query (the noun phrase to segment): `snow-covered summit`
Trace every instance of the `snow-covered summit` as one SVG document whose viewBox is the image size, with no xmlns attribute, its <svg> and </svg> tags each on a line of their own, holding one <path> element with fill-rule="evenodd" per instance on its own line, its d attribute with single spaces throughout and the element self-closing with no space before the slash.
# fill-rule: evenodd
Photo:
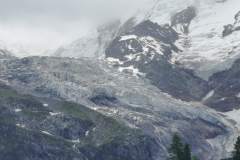
<svg viewBox="0 0 240 160">
<path fill-rule="evenodd" d="M 230 67 L 233 62 L 239 55 L 238 53 L 240 49 L 240 39 L 239 32 L 234 32 L 226 37 L 223 36 L 224 26 L 234 23 L 234 29 L 237 24 L 237 19 L 235 23 L 234 20 L 236 19 L 237 14 L 240 10 L 239 4 L 240 2 L 237 0 L 231 0 L 226 1 L 217 1 L 214 3 L 203 3 L 206 1 L 201 1 L 197 7 L 197 15 L 189 27 L 189 34 L 182 37 L 178 42 L 178 47 L 184 51 L 176 54 L 172 58 L 182 63 L 186 67 L 193 69 L 201 76 L 206 79 L 213 73 Z M 183 46 L 188 42 L 188 46 Z"/>
<path fill-rule="evenodd" d="M 238 28 L 239 24 L 238 14 L 240 10 L 239 0 L 156 0 L 158 1 L 152 0 L 149 3 L 136 10 L 135 14 L 129 16 L 130 22 L 125 20 L 117 23 L 105 25 L 105 29 L 96 31 L 90 34 L 86 37 L 80 39 L 67 46 L 61 48 L 54 54 L 58 56 L 73 57 L 96 57 L 104 55 L 105 50 L 112 40 L 120 33 L 122 33 L 122 25 L 126 22 L 128 27 L 123 31 L 127 32 L 131 31 L 131 27 L 148 19 L 161 25 L 167 24 L 171 25 L 173 16 L 184 11 L 185 10 L 190 7 L 194 7 L 196 9 L 196 13 L 190 10 L 186 13 L 192 13 L 192 18 L 190 15 L 191 22 L 190 24 L 186 23 L 179 27 L 178 24 L 175 28 L 176 31 L 181 31 L 184 26 L 188 28 L 187 33 L 184 34 L 180 33 L 181 38 L 176 43 L 177 47 L 183 51 L 173 55 L 172 60 L 174 62 L 178 62 L 188 68 L 193 69 L 202 77 L 207 79 L 211 74 L 229 67 L 238 56 L 238 52 L 240 49 L 240 40 L 239 36 L 240 32 L 234 32 L 226 37 L 223 37 L 224 27 L 229 24 L 234 25 L 234 29 Z M 121 16 L 118 18 L 124 20 Z"/>
</svg>

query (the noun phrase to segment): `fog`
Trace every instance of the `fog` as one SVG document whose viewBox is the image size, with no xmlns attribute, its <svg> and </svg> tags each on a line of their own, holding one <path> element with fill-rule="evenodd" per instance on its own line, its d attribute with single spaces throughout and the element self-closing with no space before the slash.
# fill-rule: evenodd
<svg viewBox="0 0 240 160">
<path fill-rule="evenodd" d="M 142 8 L 144 8 L 149 0 L 6 0 L 0 0 L 1 4 L 0 9 L 0 45 L 5 46 L 12 49 L 17 48 L 22 48 L 23 52 L 26 50 L 32 54 L 38 54 L 44 50 L 57 48 L 60 45 L 66 44 L 91 32 L 95 29 L 97 25 L 104 23 L 113 19 L 130 15 Z"/>
</svg>

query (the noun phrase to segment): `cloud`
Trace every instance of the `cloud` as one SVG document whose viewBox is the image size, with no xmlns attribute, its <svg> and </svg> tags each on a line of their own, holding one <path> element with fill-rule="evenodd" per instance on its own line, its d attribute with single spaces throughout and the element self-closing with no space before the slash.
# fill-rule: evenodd
<svg viewBox="0 0 240 160">
<path fill-rule="evenodd" d="M 14 45 L 18 43 L 24 46 L 35 48 L 38 50 L 44 48 L 53 48 L 57 46 L 71 41 L 84 35 L 94 29 L 97 25 L 105 22 L 111 19 L 133 13 L 139 8 L 144 7 L 147 1 L 152 1 L 150 0 L 0 0 L 0 40 L 8 44 Z"/>
</svg>

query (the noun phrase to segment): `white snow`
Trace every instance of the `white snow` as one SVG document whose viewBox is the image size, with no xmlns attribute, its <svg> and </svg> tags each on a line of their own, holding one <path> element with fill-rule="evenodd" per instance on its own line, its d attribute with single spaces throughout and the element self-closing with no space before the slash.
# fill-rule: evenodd
<svg viewBox="0 0 240 160">
<path fill-rule="evenodd" d="M 49 113 L 51 116 L 55 116 L 61 114 L 60 112 L 51 112 Z"/>
<path fill-rule="evenodd" d="M 75 139 L 77 140 L 71 140 L 72 143 L 80 143 L 80 139 Z"/>
<path fill-rule="evenodd" d="M 133 75 L 133 76 L 137 76 L 135 77 L 140 76 L 145 76 L 145 74 L 140 72 L 138 69 L 131 65 L 132 66 L 124 67 L 120 67 L 117 69 L 121 72 L 128 71 L 126 72 L 130 71 Z"/>
<path fill-rule="evenodd" d="M 137 54 L 129 54 L 124 57 L 128 59 L 128 61 L 130 61 L 136 58 Z"/>
<path fill-rule="evenodd" d="M 208 1 L 204 0 L 200 1 L 196 1 L 186 0 L 186 4 L 181 0 L 179 0 L 179 3 L 182 2 L 179 7 L 185 4 L 185 8 L 190 4 L 198 3 L 198 5 L 194 5 L 197 7 L 197 12 L 198 16 L 193 20 L 190 26 L 190 32 L 187 37 L 183 37 L 175 44 L 184 51 L 181 53 L 175 54 L 173 58 L 178 61 L 182 62 L 185 66 L 189 68 L 196 69 L 198 73 L 202 76 L 207 79 L 212 73 L 206 73 L 209 72 L 214 72 L 222 70 L 228 66 L 221 65 L 223 62 L 232 61 L 238 57 L 239 57 L 240 45 L 240 32 L 236 32 L 224 38 L 222 37 L 222 33 L 224 29 L 223 26 L 234 23 L 234 17 L 237 12 L 240 11 L 240 7 L 239 0 L 229 0 L 223 3 L 216 3 L 210 0 Z"/>
<path fill-rule="evenodd" d="M 236 123 L 234 127 L 235 127 L 235 131 L 233 135 L 232 136 L 231 141 L 228 142 L 229 144 L 227 148 L 228 151 L 231 152 L 232 152 L 233 148 L 238 136 L 239 136 L 240 130 L 240 109 L 234 109 L 234 110 L 224 113 L 224 114 L 228 119 L 232 120 Z"/>
<path fill-rule="evenodd" d="M 21 128 L 25 128 L 25 126 L 26 125 L 22 124 L 17 123 L 16 126 Z"/>
<path fill-rule="evenodd" d="M 215 92 L 216 91 L 212 90 L 201 100 L 204 102 L 213 96 Z"/>
<path fill-rule="evenodd" d="M 48 107 L 49 105 L 45 103 L 46 104 L 43 104 L 44 107 Z"/>
<path fill-rule="evenodd" d="M 234 110 L 226 113 L 224 114 L 226 115 L 231 119 L 235 121 L 237 123 L 236 127 L 237 125 L 240 130 L 240 109 L 236 110 L 235 108 Z"/>
<path fill-rule="evenodd" d="M 124 41 L 132 39 L 137 39 L 137 36 L 135 35 L 127 35 L 125 36 L 121 36 L 120 40 L 118 41 Z"/>
<path fill-rule="evenodd" d="M 46 131 L 41 131 L 42 133 L 47 135 L 54 136 L 52 134 Z"/>
<path fill-rule="evenodd" d="M 150 50 L 148 49 L 152 49 L 156 52 L 155 53 L 162 55 L 163 55 L 163 51 L 161 45 L 164 45 L 160 43 L 153 38 L 148 36 L 146 37 L 142 37 L 140 38 L 140 42 L 142 43 L 144 47 L 143 46 L 144 53 L 148 52 Z"/>
<path fill-rule="evenodd" d="M 17 113 L 22 111 L 22 109 L 15 109 L 14 111 Z"/>
<path fill-rule="evenodd" d="M 107 62 L 115 64 L 115 63 L 119 64 L 123 64 L 123 62 L 118 59 L 110 57 L 108 57 L 107 60 Z"/>
<path fill-rule="evenodd" d="M 85 134 L 85 136 L 88 136 L 89 135 L 89 131 L 86 131 Z"/>
<path fill-rule="evenodd" d="M 222 101 L 223 101 L 227 98 L 224 97 L 219 100 Z"/>
</svg>

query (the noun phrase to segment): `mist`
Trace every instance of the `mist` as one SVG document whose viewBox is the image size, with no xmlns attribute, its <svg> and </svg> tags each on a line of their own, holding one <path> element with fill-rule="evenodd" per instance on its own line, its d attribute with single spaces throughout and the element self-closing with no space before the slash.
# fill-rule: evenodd
<svg viewBox="0 0 240 160">
<path fill-rule="evenodd" d="M 66 44 L 91 32 L 99 25 L 107 22 L 113 19 L 116 19 L 131 15 L 141 8 L 144 8 L 149 0 L 107 0 L 40 0 L 0 0 L 1 4 L 0 11 L 0 45 L 6 47 L 11 50 L 21 50 L 19 54 L 30 54 L 35 55 L 42 54 L 47 50 L 55 50 L 58 46 Z"/>
</svg>

